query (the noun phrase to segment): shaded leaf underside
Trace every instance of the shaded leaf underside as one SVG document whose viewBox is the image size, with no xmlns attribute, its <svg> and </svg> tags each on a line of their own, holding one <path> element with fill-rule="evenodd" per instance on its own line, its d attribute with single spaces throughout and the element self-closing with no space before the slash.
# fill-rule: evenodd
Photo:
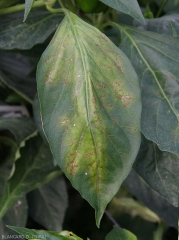
<svg viewBox="0 0 179 240">
<path fill-rule="evenodd" d="M 55 158 L 64 172 L 71 181 L 73 185 L 91 205 L 95 208 L 97 221 L 98 226 L 101 217 L 107 204 L 118 190 L 122 182 L 129 172 L 135 159 L 140 143 L 140 113 L 141 109 L 140 98 L 140 94 L 136 75 L 130 63 L 124 54 L 104 35 L 95 28 L 87 24 L 68 11 L 67 14 L 41 59 L 38 68 L 37 76 L 38 90 L 44 131 L 49 142 Z"/>
</svg>

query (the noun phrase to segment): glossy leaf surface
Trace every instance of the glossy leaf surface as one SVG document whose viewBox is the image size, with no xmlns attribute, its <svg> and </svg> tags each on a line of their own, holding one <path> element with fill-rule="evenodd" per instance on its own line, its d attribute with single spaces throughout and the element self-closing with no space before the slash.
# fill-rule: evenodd
<svg viewBox="0 0 179 240">
<path fill-rule="evenodd" d="M 51 240 L 83 240 L 77 236 L 73 233 L 68 231 L 56 232 L 41 230 L 37 230 L 18 227 L 10 226 L 7 227 L 17 232 L 28 239 L 33 240 L 44 240 L 42 239 Z"/>
<path fill-rule="evenodd" d="M 30 12 L 34 2 L 34 0 L 25 0 L 25 7 L 24 16 L 24 20 L 23 20 L 24 22 L 27 18 Z"/>
<path fill-rule="evenodd" d="M 100 1 L 113 8 L 119 11 L 129 15 L 136 19 L 138 21 L 143 24 L 145 24 L 145 20 L 143 16 L 139 6 L 137 0 L 105 0 L 100 0 Z"/>
<path fill-rule="evenodd" d="M 15 165 L 15 169 L 14 173 L 8 180 L 5 185 L 3 197 L 1 198 L 0 205 L 0 217 L 2 217 L 7 211 L 18 199 L 22 197 L 28 192 L 53 179 L 58 176 L 61 172 L 58 167 L 54 167 L 51 154 L 49 150 L 42 140 L 39 136 L 31 139 L 27 141 L 25 147 L 21 148 L 20 152 L 21 156 L 20 158 L 16 160 Z"/>
<path fill-rule="evenodd" d="M 43 43 L 56 29 L 61 20 L 61 15 L 59 14 L 53 14 L 43 9 L 36 9 L 38 10 L 33 10 L 29 16 L 26 22 L 22 23 L 23 16 L 23 12 L 17 12 L 3 16 L 0 16 L 0 23 L 1 21 L 0 30 L 0 49 L 4 49 L 8 50 L 16 48 L 21 49 L 28 49 L 32 48 L 35 44 Z"/>
<path fill-rule="evenodd" d="M 124 26 L 120 26 L 116 24 L 116 26 L 122 31 L 122 43 L 120 46 L 130 59 L 138 75 L 140 82 L 142 94 L 142 105 L 143 103 L 141 125 L 144 135 L 149 139 L 157 143 L 157 144 L 161 150 L 175 153 L 179 155 L 179 133 L 178 135 L 179 127 L 179 83 L 178 79 L 179 73 L 179 39 L 164 35 L 150 32 L 142 31 L 136 28 Z"/>
<path fill-rule="evenodd" d="M 65 214 L 68 204 L 68 200 L 67 191 L 65 183 L 63 176 L 59 176 L 61 177 L 56 178 L 48 183 L 31 192 L 28 194 L 28 198 L 29 214 L 33 220 L 37 222 L 46 229 L 56 231 L 60 231 L 62 230 L 62 226 Z"/>
<path fill-rule="evenodd" d="M 46 50 L 43 54 L 38 66 L 37 76 L 38 94 L 40 102 L 43 125 L 44 130 L 54 156 L 54 157 L 73 185 L 81 194 L 96 210 L 96 220 L 98 225 L 107 204 L 118 190 L 121 184 L 128 174 L 131 168 L 137 154 L 140 142 L 140 115 L 141 109 L 140 94 L 137 77 L 128 59 L 107 37 L 95 28 L 89 25 L 70 12 L 66 12 L 66 16 Z"/>
<path fill-rule="evenodd" d="M 143 138 L 140 150 L 138 156 L 134 165 L 134 168 L 138 173 L 145 181 L 151 188 L 158 192 L 158 194 L 168 200 L 172 204 L 176 207 L 178 206 L 179 186 L 179 157 L 174 154 L 167 152 L 163 152 L 159 149 L 155 143 Z"/>
<path fill-rule="evenodd" d="M 137 240 L 136 236 L 132 233 L 127 230 L 114 226 L 112 231 L 108 234 L 107 235 L 105 239 L 106 240 Z"/>
</svg>

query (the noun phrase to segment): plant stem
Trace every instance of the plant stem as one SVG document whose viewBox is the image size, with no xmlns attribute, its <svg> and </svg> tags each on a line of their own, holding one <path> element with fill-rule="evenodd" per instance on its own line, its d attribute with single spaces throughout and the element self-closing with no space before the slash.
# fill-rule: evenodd
<svg viewBox="0 0 179 240">
<path fill-rule="evenodd" d="M 113 222 L 114 225 L 120 227 L 120 226 L 117 222 L 107 210 L 105 210 L 105 213 L 109 219 Z"/>
<path fill-rule="evenodd" d="M 48 5 L 46 5 L 47 10 L 53 13 L 64 13 L 64 8 L 59 8 L 55 9 Z"/>
<path fill-rule="evenodd" d="M 15 12 L 20 11 L 25 9 L 25 4 L 20 4 L 18 5 L 2 9 L 0 9 L 0 15 L 2 15 Z M 33 8 L 45 6 L 44 2 L 40 0 L 41 1 L 35 1 L 32 7 Z"/>
<path fill-rule="evenodd" d="M 163 0 L 159 9 L 156 15 L 156 18 L 160 17 L 161 13 L 162 12 L 164 7 L 168 1 L 169 0 Z"/>
</svg>

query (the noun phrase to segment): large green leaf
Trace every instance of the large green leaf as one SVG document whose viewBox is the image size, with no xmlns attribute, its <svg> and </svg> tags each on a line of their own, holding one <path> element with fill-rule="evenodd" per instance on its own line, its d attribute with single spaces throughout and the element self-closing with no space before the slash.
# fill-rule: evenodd
<svg viewBox="0 0 179 240">
<path fill-rule="evenodd" d="M 177 228 L 177 224 L 178 214 L 175 207 L 171 205 L 168 201 L 161 197 L 157 192 L 150 188 L 142 178 L 141 178 L 133 169 L 124 182 L 125 187 L 129 190 L 129 192 L 133 194 L 136 198 L 142 202 L 158 215 L 166 222 L 168 226 L 171 226 Z"/>
<path fill-rule="evenodd" d="M 96 210 L 96 220 L 98 225 L 107 204 L 115 194 L 128 174 L 131 168 L 137 154 L 140 142 L 140 115 L 141 111 L 140 94 L 137 77 L 129 61 L 123 53 L 103 34 L 95 28 L 84 22 L 75 15 L 66 11 L 66 16 L 46 50 L 43 54 L 38 66 L 37 77 L 38 91 L 41 108 L 43 127 L 55 158 L 62 169 L 75 187 L 81 194 Z"/>
<path fill-rule="evenodd" d="M 135 23 L 135 26 L 138 26 L 141 30 L 145 30 L 154 32 L 162 34 L 170 35 L 176 37 L 178 37 L 179 35 L 179 14 L 175 13 L 172 14 L 163 16 L 164 17 L 153 19 L 146 19 L 146 24 L 145 26 L 141 25 L 141 26 L 137 23 Z"/>
<path fill-rule="evenodd" d="M 116 226 L 114 226 L 112 231 L 108 233 L 105 239 L 106 240 L 137 240 L 136 236 L 132 233 L 127 230 L 120 228 Z"/>
<path fill-rule="evenodd" d="M 121 30 L 122 38 L 121 49 L 125 52 L 130 59 L 138 75 L 140 82 L 142 94 L 142 105 L 143 103 L 141 125 L 144 135 L 149 139 L 157 143 L 157 144 L 161 150 L 175 153 L 179 155 L 179 136 L 178 132 L 179 128 L 179 82 L 178 78 L 179 74 L 179 39 L 169 36 L 150 32 L 142 31 L 136 28 L 114 24 Z"/>
<path fill-rule="evenodd" d="M 43 54 L 38 66 L 37 76 L 38 92 L 41 108 L 43 127 L 55 158 L 60 166 L 72 183 L 72 184 L 81 194 L 96 210 L 96 220 L 98 225 L 107 204 L 118 190 L 121 184 L 128 174 L 131 168 L 137 154 L 140 142 L 140 117 L 141 109 L 140 94 L 137 77 L 129 61 L 123 53 L 103 34 L 95 28 L 84 22 L 75 15 L 66 11 L 66 16 L 46 50 Z"/>
<path fill-rule="evenodd" d="M 33 191 L 28 194 L 28 198 L 29 214 L 31 217 L 33 219 L 46 229 L 56 231 L 61 231 L 65 213 L 66 210 L 68 205 L 68 199 L 66 187 L 65 182 L 63 176 L 61 176 L 57 178 L 44 185 Z"/>
<path fill-rule="evenodd" d="M 83 240 L 77 236 L 73 233 L 68 231 L 56 232 L 41 230 L 35 230 L 19 227 L 9 226 L 7 227 L 15 231 L 23 236 L 27 239 L 34 240 L 45 240 L 43 239 L 50 240 Z"/>
<path fill-rule="evenodd" d="M 105 0 L 99 0 L 101 1 L 107 5 L 119 11 L 127 14 L 131 16 L 141 23 L 144 24 L 145 24 L 145 20 L 143 16 L 139 6 L 137 0 Z"/>
<path fill-rule="evenodd" d="M 0 49 L 7 49 L 7 50 L 16 48 L 21 49 L 28 49 L 32 48 L 35 44 L 42 43 L 55 31 L 57 27 L 61 20 L 61 15 L 59 14 L 53 14 L 43 9 L 36 9 L 32 11 L 25 23 L 22 23 L 23 15 L 23 11 L 21 12 L 17 12 L 10 14 L 0 16 Z"/>
<path fill-rule="evenodd" d="M 148 139 L 143 139 L 139 153 L 135 163 L 134 168 L 145 181 L 151 188 L 158 192 L 158 194 L 168 200 L 172 204 L 176 207 L 178 206 L 179 186 L 179 157 L 174 154 L 167 152 L 163 152 L 159 149 L 155 143 L 147 140 Z"/>
<path fill-rule="evenodd" d="M 20 152 L 21 156 L 15 163 L 15 171 L 13 175 L 9 178 L 5 185 L 4 193 L 1 199 L 0 204 L 0 219 L 7 211 L 17 200 L 23 196 L 28 192 L 51 180 L 57 176 L 61 174 L 59 167 L 54 167 L 51 154 L 49 150 L 42 140 L 39 136 L 26 141 L 26 147 L 21 148 Z"/>
<path fill-rule="evenodd" d="M 25 0 L 25 7 L 24 16 L 24 20 L 23 20 L 24 22 L 27 18 L 32 8 L 34 1 L 35 0 Z"/>
</svg>

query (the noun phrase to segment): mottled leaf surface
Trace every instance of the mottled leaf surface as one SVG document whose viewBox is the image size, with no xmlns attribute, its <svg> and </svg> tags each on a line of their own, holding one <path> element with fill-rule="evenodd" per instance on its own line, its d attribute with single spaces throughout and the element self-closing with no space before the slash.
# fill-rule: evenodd
<svg viewBox="0 0 179 240">
<path fill-rule="evenodd" d="M 179 158 L 177 155 L 167 152 L 163 152 L 159 149 L 155 143 L 143 138 L 140 150 L 138 156 L 134 165 L 134 168 L 145 181 L 151 188 L 158 192 L 158 194 L 168 200 L 172 204 L 176 207 L 178 206 L 179 186 Z"/>
<path fill-rule="evenodd" d="M 15 231 L 23 236 L 27 239 L 34 240 L 44 240 L 42 239 L 51 240 L 83 240 L 77 236 L 73 233 L 68 231 L 57 232 L 41 230 L 30 229 L 19 227 L 9 226 L 7 227 Z"/>
<path fill-rule="evenodd" d="M 0 205 L 0 219 L 7 211 L 18 199 L 22 197 L 28 192 L 60 175 L 61 172 L 58 167 L 54 167 L 51 154 L 49 150 L 42 140 L 38 135 L 37 137 L 32 138 L 26 142 L 26 146 L 20 149 L 20 153 L 21 157 L 15 162 L 15 169 L 14 173 L 8 180 L 5 185 L 3 197 L 1 198 Z"/>
<path fill-rule="evenodd" d="M 145 30 L 154 32 L 162 34 L 170 35 L 174 37 L 178 37 L 179 35 L 179 14 L 175 13 L 172 14 L 163 16 L 164 17 L 153 19 L 146 19 L 146 25 L 140 25 L 140 27 L 138 23 L 135 23 L 135 26 L 139 26 L 137 27 L 141 29 L 141 30 Z"/>
<path fill-rule="evenodd" d="M 60 176 L 46 184 L 33 191 L 28 194 L 28 198 L 29 214 L 34 221 L 37 222 L 46 229 L 53 231 L 60 231 L 62 230 L 62 226 L 65 214 L 68 204 L 68 198 L 67 191 L 65 183 L 63 176 Z"/>
<path fill-rule="evenodd" d="M 32 10 L 26 22 L 22 23 L 23 15 L 23 11 L 0 16 L 0 49 L 6 49 L 6 50 L 18 48 L 19 49 L 30 49 L 36 44 L 42 43 L 55 31 L 59 24 L 61 20 L 61 15 L 59 14 L 53 14 L 43 9 L 37 9 L 33 10 Z"/>
<path fill-rule="evenodd" d="M 142 94 L 142 105 L 143 103 L 141 125 L 144 135 L 149 139 L 157 143 L 157 144 L 161 150 L 175 153 L 179 155 L 179 136 L 178 132 L 179 130 L 179 78 L 178 80 L 179 72 L 179 39 L 164 35 L 150 32 L 142 31 L 136 28 L 116 25 L 122 31 L 122 43 L 120 46 L 130 59 L 139 77 Z"/>
<path fill-rule="evenodd" d="M 134 234 L 127 230 L 114 226 L 112 231 L 108 233 L 105 239 L 106 240 L 137 240 L 136 236 Z"/>
<path fill-rule="evenodd" d="M 178 214 L 176 207 L 172 206 L 168 201 L 163 198 L 155 191 L 149 187 L 142 177 L 141 178 L 139 174 L 137 174 L 135 170 L 132 170 L 124 182 L 124 185 L 129 191 L 131 193 L 139 200 L 142 202 L 158 215 L 166 222 L 168 226 L 171 226 L 177 228 L 177 224 Z"/>
<path fill-rule="evenodd" d="M 89 25 L 70 12 L 66 12 L 66 16 L 43 55 L 38 66 L 37 76 L 38 94 L 40 102 L 43 125 L 44 130 L 51 147 L 54 157 L 73 185 L 81 194 L 96 210 L 96 219 L 98 225 L 107 204 L 115 194 L 128 174 L 131 168 L 137 154 L 140 142 L 140 115 L 141 109 L 140 94 L 137 77 L 129 61 L 123 53 L 103 34 L 95 28 Z"/>
<path fill-rule="evenodd" d="M 143 24 L 145 24 L 145 20 L 143 16 L 139 6 L 137 0 L 105 0 L 100 0 L 100 1 L 113 8 L 119 11 L 129 15 L 136 19 L 138 21 Z"/>
<path fill-rule="evenodd" d="M 27 18 L 32 8 L 34 1 L 35 0 L 25 0 L 25 7 L 24 16 L 24 20 L 23 20 L 24 22 Z"/>
</svg>

